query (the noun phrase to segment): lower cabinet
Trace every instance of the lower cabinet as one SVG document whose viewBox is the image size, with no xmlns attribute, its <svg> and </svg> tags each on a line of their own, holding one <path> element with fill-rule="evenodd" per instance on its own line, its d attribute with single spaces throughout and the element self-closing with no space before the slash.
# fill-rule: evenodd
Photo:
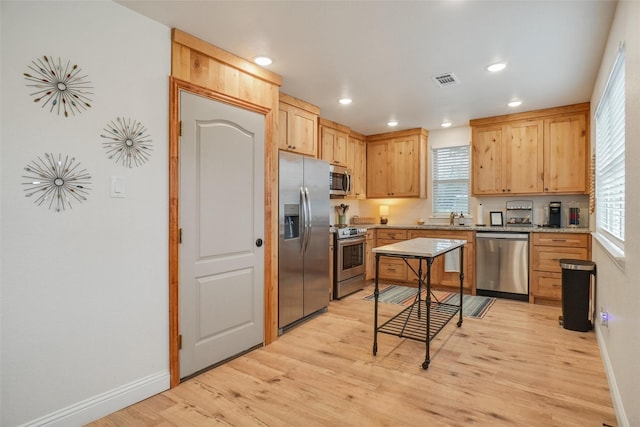
<svg viewBox="0 0 640 427">
<path fill-rule="evenodd" d="M 532 233 L 531 246 L 530 302 L 556 305 L 560 305 L 562 297 L 562 270 L 559 263 L 560 259 L 574 259 L 589 260 L 591 256 L 591 238 L 590 234 L 566 233 Z"/>
<path fill-rule="evenodd" d="M 377 229 L 376 246 L 381 246 L 419 237 L 464 240 L 468 242 L 464 247 L 464 264 L 463 271 L 465 275 L 463 285 L 466 292 L 475 294 L 475 277 L 474 273 L 475 263 L 475 233 L 471 231 L 443 230 L 413 230 L 391 229 Z M 387 280 L 391 282 L 409 283 L 417 287 L 417 278 L 413 272 L 401 258 L 380 257 L 379 268 L 379 280 Z M 445 256 L 437 258 L 432 265 L 431 276 L 431 284 L 435 286 L 455 289 L 460 286 L 459 271 L 447 271 L 445 264 Z M 418 260 L 410 260 L 409 264 L 418 272 Z M 372 262 L 375 274 L 375 257 L 373 257 Z"/>
<path fill-rule="evenodd" d="M 407 267 L 402 259 L 381 256 L 379 259 L 379 280 L 385 279 L 390 281 L 399 282 L 403 282 L 407 281 Z M 376 235 L 376 247 L 395 243 L 402 241 L 407 240 L 407 230 L 395 229 L 378 229 Z M 374 274 L 375 276 L 375 256 L 373 256 L 373 260 Z"/>
<path fill-rule="evenodd" d="M 374 229 L 367 230 L 365 240 L 365 265 L 366 269 L 365 280 L 369 281 L 375 279 L 375 258 L 372 251 L 376 244 L 375 231 Z"/>
<path fill-rule="evenodd" d="M 475 294 L 475 232 L 471 231 L 445 230 L 411 230 L 409 233 L 409 238 L 425 237 L 430 238 L 461 240 L 466 240 L 467 242 L 464 247 L 464 265 L 463 270 L 464 276 L 463 287 L 466 292 Z M 432 266 L 432 285 L 443 287 L 459 288 L 460 284 L 460 275 L 459 271 L 448 271 L 445 264 L 445 256 L 441 256 L 436 258 Z M 414 269 L 417 265 L 417 262 L 411 261 L 415 264 Z"/>
</svg>

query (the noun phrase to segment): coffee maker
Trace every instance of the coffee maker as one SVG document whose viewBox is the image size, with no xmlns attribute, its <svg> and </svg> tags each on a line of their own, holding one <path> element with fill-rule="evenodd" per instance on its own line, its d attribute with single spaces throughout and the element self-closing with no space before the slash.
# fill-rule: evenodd
<svg viewBox="0 0 640 427">
<path fill-rule="evenodd" d="M 549 202 L 549 227 L 556 228 L 561 228 L 561 202 Z"/>
</svg>

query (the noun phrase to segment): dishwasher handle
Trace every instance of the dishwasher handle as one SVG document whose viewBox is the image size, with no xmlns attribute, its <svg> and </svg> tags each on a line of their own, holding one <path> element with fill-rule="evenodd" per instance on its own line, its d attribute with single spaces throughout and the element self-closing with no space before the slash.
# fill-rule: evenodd
<svg viewBox="0 0 640 427">
<path fill-rule="evenodd" d="M 500 233 L 484 232 L 480 232 L 476 234 L 476 239 L 507 240 L 524 240 L 529 241 L 529 233 Z"/>
</svg>

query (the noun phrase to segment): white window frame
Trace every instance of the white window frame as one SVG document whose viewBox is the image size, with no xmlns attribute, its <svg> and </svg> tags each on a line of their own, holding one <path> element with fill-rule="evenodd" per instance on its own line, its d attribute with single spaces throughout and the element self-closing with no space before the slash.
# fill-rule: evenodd
<svg viewBox="0 0 640 427">
<path fill-rule="evenodd" d="M 626 198 L 625 155 L 625 110 L 625 51 L 623 46 L 619 52 L 595 113 L 595 172 L 596 232 L 595 237 L 610 254 L 620 265 L 624 267 L 625 231 L 625 202 Z"/>
<path fill-rule="evenodd" d="M 470 145 L 460 145 L 458 146 L 452 146 L 432 148 L 431 158 L 432 198 L 432 214 L 434 217 L 443 216 L 447 216 L 452 212 L 459 214 L 463 212 L 467 217 L 470 213 Z M 466 188 L 466 193 L 459 196 L 466 197 L 466 206 L 460 204 L 445 211 L 440 207 L 443 203 L 438 186 L 442 183 L 464 184 Z M 438 159 L 441 158 L 440 154 L 444 154 L 448 151 L 458 162 L 463 161 L 462 166 L 464 173 L 449 178 L 436 176 L 441 169 L 447 165 L 438 165 Z"/>
</svg>

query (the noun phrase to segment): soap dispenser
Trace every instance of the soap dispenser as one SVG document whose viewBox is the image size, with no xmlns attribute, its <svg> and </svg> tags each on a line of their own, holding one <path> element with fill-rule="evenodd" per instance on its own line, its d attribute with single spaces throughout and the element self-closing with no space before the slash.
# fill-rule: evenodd
<svg viewBox="0 0 640 427">
<path fill-rule="evenodd" d="M 459 218 L 459 226 L 464 226 L 465 224 L 465 218 L 463 214 L 463 212 L 461 212 Z"/>
</svg>

